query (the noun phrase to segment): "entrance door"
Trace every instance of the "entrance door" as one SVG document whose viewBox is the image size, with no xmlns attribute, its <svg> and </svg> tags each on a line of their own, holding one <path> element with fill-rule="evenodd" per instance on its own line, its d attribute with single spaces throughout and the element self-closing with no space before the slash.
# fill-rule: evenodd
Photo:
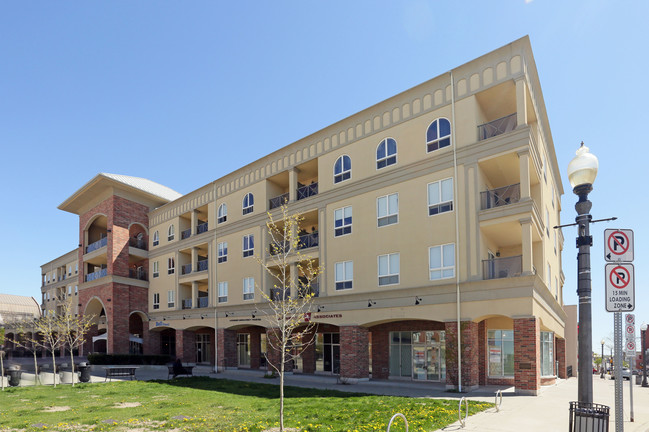
<svg viewBox="0 0 649 432">
<path fill-rule="evenodd" d="M 250 367 L 250 334 L 245 334 L 241 333 L 237 335 L 237 343 L 238 367 Z"/>
<path fill-rule="evenodd" d="M 196 363 L 205 363 L 209 364 L 211 356 L 210 341 L 210 334 L 196 334 Z"/>
<path fill-rule="evenodd" d="M 339 333 L 320 333 L 317 335 L 316 346 L 316 371 L 331 372 L 335 374 L 338 374 L 340 370 L 340 342 Z"/>
</svg>

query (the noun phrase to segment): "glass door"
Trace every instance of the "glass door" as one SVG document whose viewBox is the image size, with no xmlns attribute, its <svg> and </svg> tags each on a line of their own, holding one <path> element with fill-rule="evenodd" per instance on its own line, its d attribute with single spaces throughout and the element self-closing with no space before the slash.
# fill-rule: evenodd
<svg viewBox="0 0 649 432">
<path fill-rule="evenodd" d="M 250 335 L 241 333 L 237 335 L 237 345 L 238 367 L 250 367 L 250 345 L 249 343 L 250 339 Z"/>
<path fill-rule="evenodd" d="M 210 334 L 196 334 L 196 363 L 205 363 L 209 364 L 211 356 L 210 355 L 211 350 L 210 347 Z"/>
</svg>

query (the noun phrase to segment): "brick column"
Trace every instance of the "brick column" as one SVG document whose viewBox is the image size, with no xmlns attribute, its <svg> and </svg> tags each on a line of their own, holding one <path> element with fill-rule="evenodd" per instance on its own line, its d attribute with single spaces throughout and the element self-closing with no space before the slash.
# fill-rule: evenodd
<svg viewBox="0 0 649 432">
<path fill-rule="evenodd" d="M 514 341 L 515 383 L 516 393 L 525 394 L 537 395 L 540 388 L 540 322 L 535 318 L 523 318 L 514 320 Z"/>
<path fill-rule="evenodd" d="M 479 349 L 478 324 L 471 321 L 461 321 L 461 347 L 462 379 L 462 390 L 468 390 L 478 388 L 479 378 Z M 457 321 L 445 323 L 446 355 L 446 383 L 447 387 L 458 388 L 458 371 L 457 364 L 458 360 L 457 347 Z"/>
<path fill-rule="evenodd" d="M 557 360 L 559 364 L 558 366 L 559 370 L 557 372 L 558 377 L 563 379 L 567 378 L 566 361 L 566 353 L 565 346 L 566 342 L 565 339 L 555 338 L 556 344 L 555 342 Z"/>
<path fill-rule="evenodd" d="M 374 328 L 371 333 L 372 339 L 372 379 L 388 379 L 389 375 L 389 351 L 390 347 L 389 332 L 388 330 Z"/>
<path fill-rule="evenodd" d="M 483 386 L 487 384 L 488 357 L 487 356 L 487 331 L 486 320 L 482 320 L 478 325 L 478 349 L 479 371 L 479 385 Z"/>
<path fill-rule="evenodd" d="M 143 329 L 142 335 L 143 341 L 143 354 L 148 355 L 160 355 L 160 332 L 156 331 L 151 331 L 145 322 Z"/>
<path fill-rule="evenodd" d="M 219 328 L 218 331 L 218 368 L 237 368 L 236 335 L 236 331 Z"/>
<path fill-rule="evenodd" d="M 260 369 L 261 338 L 259 332 L 250 332 L 250 365 L 251 369 Z"/>
<path fill-rule="evenodd" d="M 340 326 L 340 376 L 346 378 L 369 378 L 369 332 L 367 328 L 356 326 Z"/>
<path fill-rule="evenodd" d="M 196 358 L 195 345 L 195 334 L 193 331 L 181 330 L 176 330 L 176 358 L 180 358 L 184 362 L 195 362 Z"/>
</svg>

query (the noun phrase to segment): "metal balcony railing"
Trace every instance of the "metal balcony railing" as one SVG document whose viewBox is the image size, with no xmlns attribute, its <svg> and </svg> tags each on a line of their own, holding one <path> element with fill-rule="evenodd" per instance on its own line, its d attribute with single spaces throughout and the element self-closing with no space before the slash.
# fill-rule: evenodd
<svg viewBox="0 0 649 432">
<path fill-rule="evenodd" d="M 272 301 L 281 300 L 285 300 L 289 298 L 290 296 L 290 289 L 274 288 L 273 287 L 270 291 L 270 296 Z"/>
<path fill-rule="evenodd" d="M 299 236 L 298 249 L 305 249 L 313 247 L 317 247 L 319 243 L 319 239 L 318 232 L 307 234 L 303 234 Z"/>
<path fill-rule="evenodd" d="M 195 271 L 199 272 L 208 270 L 208 260 L 202 260 L 197 262 L 197 270 Z"/>
<path fill-rule="evenodd" d="M 520 183 L 511 185 L 491 190 L 481 192 L 481 209 L 484 210 L 496 207 L 504 206 L 515 203 L 520 202 Z"/>
<path fill-rule="evenodd" d="M 207 308 L 209 305 L 209 298 L 207 297 L 199 297 L 198 300 L 198 308 Z"/>
<path fill-rule="evenodd" d="M 496 258 L 482 261 L 483 267 L 483 276 L 484 280 L 493 279 L 515 277 L 520 276 L 522 272 L 522 255 L 517 256 Z"/>
<path fill-rule="evenodd" d="M 300 298 L 304 298 L 307 294 L 311 294 L 314 297 L 319 297 L 319 283 L 317 280 L 313 280 L 310 284 L 306 285 L 301 285 L 299 289 L 299 293 L 298 294 Z"/>
<path fill-rule="evenodd" d="M 208 231 L 208 224 L 206 221 L 205 223 L 201 223 L 197 225 L 197 234 L 200 234 Z"/>
<path fill-rule="evenodd" d="M 190 264 L 186 264 L 181 266 L 181 273 L 182 275 L 189 274 L 192 272 L 192 265 Z"/>
<path fill-rule="evenodd" d="M 105 268 L 98 271 L 85 275 L 85 281 L 87 282 L 91 281 L 107 276 L 107 268 Z"/>
<path fill-rule="evenodd" d="M 190 237 L 191 235 L 191 228 L 184 230 L 181 233 L 181 239 L 186 239 Z"/>
<path fill-rule="evenodd" d="M 148 246 L 146 241 L 143 239 L 131 238 L 129 241 L 129 246 L 140 249 L 144 250 L 148 250 Z"/>
<path fill-rule="evenodd" d="M 107 245 L 107 237 L 105 237 L 101 239 L 90 244 L 86 247 L 86 253 L 89 253 L 96 250 L 101 248 Z"/>
<path fill-rule="evenodd" d="M 144 281 L 148 280 L 146 272 L 144 269 L 129 269 L 129 278 L 136 279 Z"/>
<path fill-rule="evenodd" d="M 517 115 L 518 114 L 514 113 L 479 126 L 478 127 L 479 140 L 483 140 L 502 134 L 509 132 L 513 130 L 517 127 Z"/>
<path fill-rule="evenodd" d="M 315 182 L 311 184 L 299 187 L 297 190 L 297 200 L 299 200 L 307 198 L 318 194 L 318 184 L 319 183 Z"/>
<path fill-rule="evenodd" d="M 181 305 L 182 303 L 182 309 L 191 309 L 192 307 L 192 299 L 183 299 Z"/>
<path fill-rule="evenodd" d="M 283 205 L 284 204 L 288 203 L 289 197 L 289 193 L 286 193 L 279 196 L 270 199 L 269 202 L 269 209 L 272 209 L 277 208 Z"/>
</svg>

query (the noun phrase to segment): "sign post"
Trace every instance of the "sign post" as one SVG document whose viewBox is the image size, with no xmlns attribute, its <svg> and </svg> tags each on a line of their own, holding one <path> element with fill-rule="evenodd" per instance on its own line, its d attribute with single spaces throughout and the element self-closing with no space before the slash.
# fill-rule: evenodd
<svg viewBox="0 0 649 432">
<path fill-rule="evenodd" d="M 629 363 L 630 375 L 629 379 L 630 387 L 630 421 L 634 423 L 633 396 L 633 373 L 636 353 L 635 340 L 635 318 L 634 314 L 625 314 L 625 319 L 626 352 Z"/>
</svg>

